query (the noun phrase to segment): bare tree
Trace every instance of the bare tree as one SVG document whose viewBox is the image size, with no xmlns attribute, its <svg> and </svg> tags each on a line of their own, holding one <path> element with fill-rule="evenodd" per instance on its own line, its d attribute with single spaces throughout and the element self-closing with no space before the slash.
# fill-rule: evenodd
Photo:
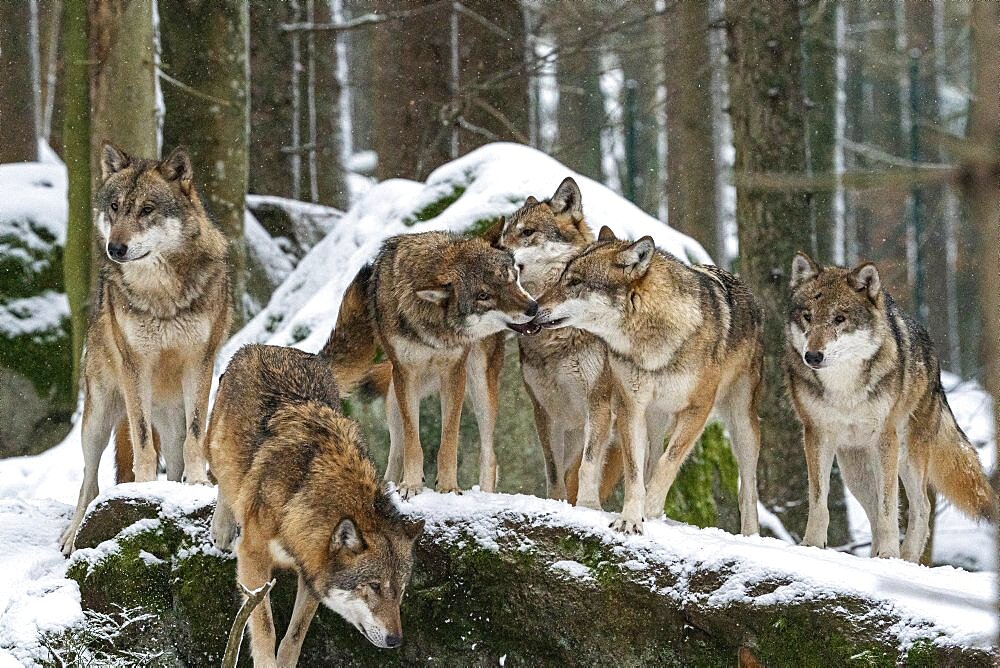
<svg viewBox="0 0 1000 668">
<path fill-rule="evenodd" d="M 0 2 L 0 95 L 0 163 L 35 161 L 38 155 L 36 116 L 36 101 L 33 71 L 34 45 L 31 38 L 32 30 L 32 16 L 36 9 L 35 3 L 27 0 L 18 0 L 10 2 Z"/>
<path fill-rule="evenodd" d="M 186 145 L 190 151 L 203 201 L 229 241 L 234 303 L 238 323 L 243 315 L 242 300 L 245 290 L 245 242 L 243 236 L 244 216 L 248 174 L 248 108 L 249 56 L 248 52 L 249 6 L 247 0 L 176 0 L 161 4 L 161 21 L 163 32 L 163 59 L 164 97 L 167 113 L 164 125 L 164 140 L 171 146 Z"/>
<path fill-rule="evenodd" d="M 802 62 L 800 49 L 802 30 L 797 3 L 758 3 L 751 0 L 734 0 L 727 5 L 730 58 L 730 96 L 736 154 L 737 196 L 737 217 L 739 221 L 740 272 L 765 307 L 765 350 L 764 373 L 765 390 L 761 404 L 762 440 L 768 446 L 761 451 L 761 500 L 781 517 L 792 532 L 804 526 L 807 511 L 808 487 L 799 427 L 784 389 L 784 376 L 781 363 L 785 343 L 784 326 L 789 305 L 789 265 L 796 250 L 810 247 L 809 204 L 804 192 L 765 191 L 754 188 L 740 177 L 765 170 L 806 174 L 805 135 L 805 108 L 801 83 Z M 836 543 L 846 539 L 846 512 L 836 502 L 842 495 L 842 486 L 831 484 L 831 542 Z"/>
</svg>

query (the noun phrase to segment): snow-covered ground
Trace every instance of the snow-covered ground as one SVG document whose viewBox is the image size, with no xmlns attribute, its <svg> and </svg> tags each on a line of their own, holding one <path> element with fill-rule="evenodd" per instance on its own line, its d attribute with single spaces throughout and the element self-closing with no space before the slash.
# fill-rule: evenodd
<svg viewBox="0 0 1000 668">
<path fill-rule="evenodd" d="M 322 346 L 335 320 L 342 293 L 359 268 L 373 257 L 383 239 L 393 234 L 441 229 L 463 231 L 517 209 L 527 196 L 547 197 L 571 171 L 546 155 L 518 144 L 493 144 L 437 169 L 424 184 L 396 179 L 376 184 L 367 191 L 287 276 L 266 307 L 226 344 L 216 368 L 217 374 L 240 345 L 250 342 L 264 342 L 316 351 Z M 800 584 L 772 595 L 789 597 L 810 589 L 856 591 L 898 607 L 920 627 L 939 629 L 957 642 L 987 643 L 995 634 L 993 573 L 972 573 L 948 567 L 929 569 L 894 561 L 872 561 L 830 551 L 793 547 L 777 539 L 736 537 L 720 531 L 650 522 L 647 535 L 636 539 L 606 535 L 636 553 L 637 561 L 731 562 L 740 566 L 726 596 L 744 596 L 741 585 L 778 570 L 795 575 Z M 66 564 L 55 545 L 75 503 L 82 472 L 79 427 L 75 427 L 62 444 L 36 457 L 0 460 L 0 666 L 39 658 L 38 633 L 62 628 L 82 617 L 76 584 L 65 578 Z M 558 518 L 590 531 L 607 531 L 606 514 L 524 496 L 472 494 L 456 497 L 428 494 L 420 496 L 411 508 L 439 519 L 452 515 L 479 514 L 487 524 L 496 513 L 508 512 Z M 588 222 L 596 229 L 605 223 L 624 237 L 651 234 L 659 245 L 682 258 L 705 262 L 709 258 L 697 243 L 658 222 L 599 183 L 574 174 L 581 188 Z M 944 507 L 935 533 L 935 557 L 950 563 L 992 568 L 990 532 Z M 957 379 L 946 379 L 956 416 L 974 442 L 986 444 L 980 451 L 985 464 L 993 458 L 988 396 L 972 384 L 957 386 Z M 455 199 L 435 217 L 418 222 L 416 214 L 442 198 Z M 99 475 L 102 489 L 109 490 L 113 479 L 110 450 L 106 452 Z M 588 575 L 571 561 L 552 565 L 570 577 Z M 864 516 L 852 505 L 856 540 L 864 539 Z M 153 484 L 149 491 L 161 494 L 163 489 Z M 284 263 L 276 271 L 289 270 Z"/>
</svg>

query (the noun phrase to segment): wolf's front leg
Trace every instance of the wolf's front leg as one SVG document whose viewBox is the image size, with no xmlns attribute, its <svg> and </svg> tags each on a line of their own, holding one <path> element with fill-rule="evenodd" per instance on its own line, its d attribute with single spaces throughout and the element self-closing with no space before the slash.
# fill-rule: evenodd
<svg viewBox="0 0 1000 668">
<path fill-rule="evenodd" d="M 124 374 L 122 391 L 127 414 L 131 440 L 133 448 L 133 465 L 135 482 L 148 482 L 156 479 L 158 460 L 153 438 L 152 421 L 152 369 L 141 365 L 131 352 L 124 352 Z"/>
<path fill-rule="evenodd" d="M 645 516 L 650 518 L 663 516 L 666 497 L 683 463 L 703 431 L 712 407 L 712 400 L 702 397 L 703 401 L 692 404 L 677 416 L 676 424 L 665 450 L 654 467 L 652 476 L 649 482 L 646 497 Z M 714 397 L 714 387 L 710 393 Z"/>
<path fill-rule="evenodd" d="M 601 510 L 600 487 L 606 464 L 612 421 L 611 413 L 610 384 L 599 382 L 590 393 L 588 400 L 589 407 L 587 421 L 584 431 L 584 446 L 577 479 L 576 505 Z"/>
<path fill-rule="evenodd" d="M 269 594 L 257 606 L 252 612 L 249 620 L 251 652 L 255 668 L 277 668 L 275 650 L 276 637 Z M 263 586 L 271 579 L 273 564 L 266 544 L 257 544 L 252 535 L 244 536 L 237 550 L 237 568 L 238 582 L 249 591 L 254 591 Z"/>
<path fill-rule="evenodd" d="M 809 493 L 809 511 L 806 529 L 801 545 L 824 548 L 827 544 L 827 536 L 829 520 L 828 498 L 830 479 L 836 448 L 832 443 L 821 439 L 813 426 L 806 421 L 803 427 L 803 440 L 807 469 Z"/>
<path fill-rule="evenodd" d="M 440 379 L 441 413 L 442 424 L 440 445 L 438 455 L 437 491 L 443 493 L 455 492 L 460 493 L 457 474 L 458 443 L 462 406 L 465 393 L 466 371 L 465 356 L 454 364 L 449 370 L 442 374 Z"/>
<path fill-rule="evenodd" d="M 279 646 L 277 657 L 277 663 L 280 668 L 294 668 L 298 663 L 303 642 L 320 601 L 312 595 L 310 589 L 303 576 L 299 573 L 296 597 L 291 618 L 284 636 Z"/>
<path fill-rule="evenodd" d="M 183 445 L 184 470 L 183 481 L 192 484 L 210 484 L 204 450 L 205 427 L 207 423 L 208 402 L 212 375 L 212 361 L 209 356 L 205 356 L 197 364 L 186 367 L 182 379 L 182 385 L 187 429 Z"/>
<path fill-rule="evenodd" d="M 468 388 L 477 422 L 480 441 L 479 482 L 481 491 L 495 493 L 498 476 L 494 442 L 499 399 L 499 379 L 503 356 L 503 338 L 496 344 L 488 340 L 481 343 L 479 348 L 473 350 L 468 357 L 467 366 Z M 498 346 L 498 350 L 490 352 L 486 351 L 492 345 Z"/>
<path fill-rule="evenodd" d="M 895 425 L 890 418 L 878 445 L 877 457 L 879 477 L 877 489 L 877 515 L 873 533 L 871 555 L 875 557 L 898 558 L 900 554 L 898 509 L 899 469 L 899 442 Z"/>
<path fill-rule="evenodd" d="M 647 434 L 645 414 L 645 404 L 640 404 L 634 400 L 621 401 L 618 417 L 619 435 L 624 457 L 624 478 L 625 494 L 621 517 L 610 525 L 616 530 L 630 534 L 641 534 L 643 530 L 643 520 L 646 495 L 644 476 L 645 455 L 647 446 Z"/>
<path fill-rule="evenodd" d="M 401 364 L 393 363 L 393 390 L 395 394 L 395 405 L 399 414 L 399 424 L 401 428 L 403 471 L 398 490 L 403 499 L 409 499 L 423 491 L 423 455 L 419 433 L 419 407 L 420 399 L 417 379 L 406 375 L 401 368 Z"/>
</svg>

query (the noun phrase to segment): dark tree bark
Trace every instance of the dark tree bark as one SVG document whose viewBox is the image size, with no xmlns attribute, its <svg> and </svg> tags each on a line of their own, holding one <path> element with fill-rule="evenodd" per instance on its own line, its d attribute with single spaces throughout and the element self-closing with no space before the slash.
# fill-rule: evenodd
<svg viewBox="0 0 1000 668">
<path fill-rule="evenodd" d="M 602 45 L 600 39 L 584 39 L 587 30 L 598 24 L 593 12 L 589 11 L 585 3 L 575 3 L 563 0 L 549 6 L 546 21 L 553 29 L 558 53 L 556 64 L 556 79 L 559 95 L 557 114 L 557 138 L 553 153 L 556 158 L 575 171 L 603 183 L 601 133 L 606 124 L 603 96 L 600 87 Z"/>
<path fill-rule="evenodd" d="M 281 149 L 290 145 L 292 119 L 291 106 L 291 75 L 292 67 L 289 34 L 280 30 L 280 24 L 291 21 L 288 0 L 250 0 L 250 65 L 251 87 L 248 192 L 289 197 L 293 196 L 289 155 Z"/>
<path fill-rule="evenodd" d="M 737 218 L 739 222 L 740 272 L 765 307 L 765 331 L 764 392 L 761 407 L 763 449 L 761 453 L 760 499 L 780 517 L 791 532 L 803 530 L 808 508 L 808 485 L 799 426 L 785 391 L 781 361 L 785 343 L 784 330 L 789 304 L 789 266 L 795 251 L 809 247 L 808 200 L 803 193 L 753 190 L 739 184 L 741 175 L 767 171 L 805 173 L 805 111 L 800 80 L 802 30 L 796 3 L 758 3 L 751 0 L 735 0 L 727 5 L 730 57 L 730 96 L 736 154 L 735 171 L 737 182 Z M 846 538 L 846 515 L 841 504 L 842 486 L 831 484 L 830 544 L 838 544 Z"/>
<path fill-rule="evenodd" d="M 451 46 L 450 33 L 451 11 L 448 5 L 401 21 L 386 22 L 374 28 L 372 47 L 374 148 L 380 157 L 376 175 L 379 180 L 400 177 L 422 180 L 432 170 L 450 159 L 451 127 L 442 122 L 441 111 L 451 103 Z M 378 12 L 388 12 L 415 9 L 425 4 L 419 0 L 379 0 L 373 3 Z"/>
<path fill-rule="evenodd" d="M 81 357 L 87 329 L 91 279 L 91 233 L 92 227 L 90 153 L 90 75 L 87 63 L 89 31 L 86 0 L 66 0 L 62 26 L 62 51 L 64 55 L 63 102 L 62 156 L 67 168 L 68 182 L 67 230 L 63 258 L 64 287 L 69 302 L 72 333 L 72 354 L 73 364 L 72 387 L 76 390 L 79 386 Z"/>
<path fill-rule="evenodd" d="M 716 172 L 711 109 L 711 69 L 709 53 L 708 2 L 679 2 L 665 20 L 667 28 L 666 78 L 667 128 L 667 194 L 668 222 L 671 226 L 695 238 L 714 259 L 720 251 L 717 247 Z"/>
<path fill-rule="evenodd" d="M 37 160 L 38 154 L 35 99 L 32 62 L 31 21 L 31 4 L 26 0 L 0 2 L 0 163 L 20 162 Z"/>
<path fill-rule="evenodd" d="M 996 49 L 1000 40 L 1000 3 L 974 3 L 972 11 L 972 28 L 974 71 L 974 86 L 977 96 L 973 105 L 969 132 L 970 148 L 975 147 L 966 166 L 964 180 L 972 218 L 980 236 L 979 288 L 983 319 L 983 377 L 986 388 L 994 398 L 994 433 L 1000 434 L 1000 102 L 1000 52 Z M 993 481 L 994 489 L 1000 492 L 1000 450 L 997 450 Z"/>
<path fill-rule="evenodd" d="M 196 93 L 171 85 L 165 87 L 164 95 L 167 112 L 164 127 L 164 139 L 167 146 L 185 145 L 189 148 L 194 166 L 196 182 L 204 204 L 229 241 L 233 297 L 237 326 L 243 319 L 242 297 L 245 291 L 245 245 L 243 229 L 248 166 L 248 44 L 249 14 L 247 0 L 177 0 L 160 6 L 164 69 Z"/>
<path fill-rule="evenodd" d="M 529 144 L 528 81 L 526 65 L 524 61 L 525 19 L 519 2 L 488 0 L 465 0 L 462 5 L 476 15 L 461 13 L 458 18 L 460 71 L 459 76 L 460 99 L 459 152 L 465 153 L 492 141 L 514 141 Z"/>
</svg>

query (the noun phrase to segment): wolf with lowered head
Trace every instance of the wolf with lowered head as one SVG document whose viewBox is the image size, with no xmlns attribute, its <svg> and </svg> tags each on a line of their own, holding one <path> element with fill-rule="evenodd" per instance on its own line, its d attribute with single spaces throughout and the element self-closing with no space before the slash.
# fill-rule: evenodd
<svg viewBox="0 0 1000 668">
<path fill-rule="evenodd" d="M 400 235 L 387 239 L 372 264 L 361 269 L 345 292 L 335 327 L 321 353 L 331 364 L 336 378 L 346 394 L 360 386 L 385 386 L 390 448 L 386 479 L 399 482 L 399 492 L 406 499 L 423 489 L 423 453 L 419 436 L 419 405 L 422 398 L 435 391 L 441 394 L 442 431 L 438 456 L 438 492 L 458 492 L 457 467 L 459 425 L 468 374 L 471 378 L 476 411 L 496 405 L 496 385 L 477 381 L 498 376 L 484 367 L 498 362 L 499 333 L 508 329 L 522 333 L 529 330 L 538 305 L 521 286 L 511 253 L 493 247 L 481 237 L 468 238 L 440 231 Z M 491 490 L 497 473 L 491 439 L 481 438 L 480 478 Z M 374 364 L 379 348 L 385 353 L 389 363 Z M 492 434 L 492 422 L 485 428 L 480 420 L 480 431 Z"/>
<path fill-rule="evenodd" d="M 615 418 L 624 461 L 625 496 L 622 514 L 612 526 L 628 533 L 641 533 L 644 517 L 661 517 L 666 496 L 682 464 L 715 408 L 728 426 L 740 475 L 739 501 L 742 534 L 758 532 L 756 470 L 760 442 L 757 412 L 763 355 L 762 325 L 764 312 L 745 285 L 730 273 L 710 265 L 688 265 L 656 247 L 649 236 L 633 241 L 620 240 L 605 226 L 596 241 L 569 261 L 558 280 L 539 297 L 540 313 L 537 323 L 544 328 L 577 327 L 597 335 L 607 345 L 614 395 Z M 596 488 L 605 442 L 593 440 L 587 444 L 579 474 L 581 491 Z"/>
<path fill-rule="evenodd" d="M 298 573 L 298 589 L 290 623 L 275 655 L 275 630 L 269 601 L 265 599 L 252 613 L 250 624 L 252 654 L 255 666 L 293 666 L 297 662 L 308 627 L 320 603 L 339 613 L 377 647 L 394 648 L 402 643 L 400 603 L 411 572 L 414 545 L 424 525 L 401 516 L 381 483 L 355 423 L 340 413 L 339 394 L 327 360 L 295 349 L 249 344 L 237 352 L 221 379 L 206 444 L 211 469 L 219 482 L 218 501 L 212 521 L 212 539 L 221 550 L 230 547 L 240 527 L 236 549 L 238 581 L 250 591 L 270 581 L 273 568 L 291 568 Z"/>
<path fill-rule="evenodd" d="M 846 484 L 864 508 L 872 527 L 872 555 L 919 561 L 928 538 L 930 506 L 927 493 L 928 482 L 964 512 L 975 517 L 996 517 L 996 500 L 975 451 L 954 418 L 941 383 L 939 363 L 926 330 L 897 306 L 890 294 L 883 289 L 877 268 L 868 262 L 851 269 L 821 266 L 802 252 L 793 258 L 791 273 L 792 302 L 788 320 L 785 365 L 792 402 L 802 424 L 809 486 L 809 513 L 803 544 L 826 547 L 829 516 L 827 501 L 832 464 L 835 456 Z M 898 490 L 900 477 L 910 505 L 907 529 L 900 553 L 898 514 Z"/>
<path fill-rule="evenodd" d="M 158 463 L 153 431 L 158 434 L 169 480 L 208 483 L 203 452 L 203 442 L 215 354 L 229 331 L 231 315 L 226 262 L 227 241 L 209 220 L 194 185 L 192 165 L 185 149 L 177 148 L 163 161 L 133 157 L 106 141 L 101 150 L 102 183 L 96 197 L 98 212 L 96 222 L 107 260 L 101 265 L 97 301 L 86 338 L 83 373 L 84 410 L 82 424 L 84 474 L 75 515 L 61 538 L 63 552 L 71 553 L 78 528 L 87 506 L 98 495 L 98 465 L 113 429 L 126 430 L 131 448 L 134 479 L 141 482 L 155 479 Z"/>
</svg>

